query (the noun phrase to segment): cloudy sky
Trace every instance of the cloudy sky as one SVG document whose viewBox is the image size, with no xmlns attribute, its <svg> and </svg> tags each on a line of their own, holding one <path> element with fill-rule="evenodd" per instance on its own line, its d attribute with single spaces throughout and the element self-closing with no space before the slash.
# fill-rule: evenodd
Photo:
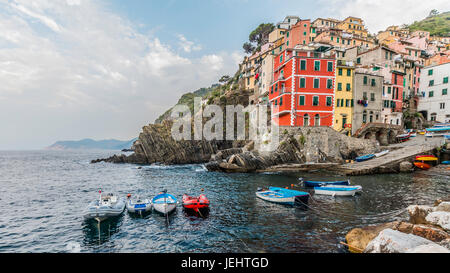
<svg viewBox="0 0 450 273">
<path fill-rule="evenodd" d="M 248 37 L 249 32 L 262 22 L 279 22 L 286 15 L 297 15 L 302 18 L 333 17 L 342 19 L 349 15 L 362 17 L 372 33 L 394 24 L 410 23 L 425 17 L 433 7 L 439 11 L 450 10 L 449 1 L 337 0 L 328 1 L 224 0 L 174 0 L 164 1 L 132 0 L 0 0 L 0 150 L 23 149 L 40 149 L 58 140 L 75 140 L 84 138 L 105 139 L 113 138 L 127 140 L 136 137 L 143 126 L 152 122 L 169 107 L 173 105 L 182 94 L 214 83 L 224 74 L 234 74 L 243 55 L 242 44 Z"/>
</svg>

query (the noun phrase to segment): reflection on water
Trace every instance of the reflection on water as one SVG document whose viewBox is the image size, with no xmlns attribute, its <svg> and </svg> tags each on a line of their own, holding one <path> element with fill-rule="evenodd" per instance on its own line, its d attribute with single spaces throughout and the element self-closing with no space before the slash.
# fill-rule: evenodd
<svg viewBox="0 0 450 273">
<path fill-rule="evenodd" d="M 84 246 L 95 246 L 103 244 L 110 241 L 111 237 L 116 233 L 119 232 L 120 227 L 122 223 L 121 216 L 110 218 L 99 223 L 99 222 L 93 219 L 83 221 L 82 227 L 84 235 L 84 239 L 83 242 Z"/>
<path fill-rule="evenodd" d="M 228 174 L 207 172 L 202 165 L 164 166 L 157 165 L 137 167 L 133 165 L 89 164 L 91 159 L 108 157 L 114 153 L 101 151 L 75 152 L 35 151 L 31 152 L 0 152 L 0 252 L 66 252 L 68 245 L 80 244 L 80 252 L 220 252 L 224 253 L 245 252 L 345 252 L 340 243 L 351 228 L 408 218 L 404 210 L 410 204 L 432 204 L 435 199 L 449 195 L 448 177 L 427 172 L 418 172 L 413 174 L 377 175 L 350 178 L 352 185 L 362 185 L 363 193 L 354 197 L 337 197 L 314 195 L 313 190 L 298 186 L 298 177 L 313 180 L 339 180 L 347 178 L 323 172 L 282 174 L 278 173 L 250 174 Z M 120 217 L 103 222 L 99 228 L 96 222 L 84 223 L 82 212 L 92 199 L 96 199 L 99 188 L 125 197 L 129 193 L 138 193 L 141 197 L 150 198 L 165 189 L 180 199 L 184 193 L 198 196 L 202 188 L 211 202 L 209 213 L 198 215 L 187 213 L 179 205 L 175 212 L 167 217 L 154 212 L 142 216 L 123 213 Z M 303 209 L 275 204 L 258 199 L 255 194 L 258 187 L 290 187 L 293 183 L 295 189 L 312 193 L 307 208 Z"/>
</svg>

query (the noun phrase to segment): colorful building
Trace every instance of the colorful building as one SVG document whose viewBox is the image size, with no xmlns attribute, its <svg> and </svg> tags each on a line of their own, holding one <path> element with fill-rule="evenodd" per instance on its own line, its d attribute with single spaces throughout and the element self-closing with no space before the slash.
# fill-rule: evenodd
<svg viewBox="0 0 450 273">
<path fill-rule="evenodd" d="M 353 94 L 353 79 L 354 71 L 355 67 L 353 62 L 349 61 L 338 60 L 337 63 L 336 84 L 335 87 L 335 98 L 334 102 L 335 108 L 334 117 L 335 115 L 333 128 L 337 131 L 341 132 L 344 131 L 349 133 L 347 134 L 351 134 L 352 122 L 352 114 L 354 105 Z"/>
<path fill-rule="evenodd" d="M 363 38 L 367 38 L 368 36 L 368 32 L 365 28 L 363 20 L 360 18 L 349 16 L 341 22 L 340 23 L 336 25 L 336 28 L 340 29 L 348 33 L 351 33 L 358 36 Z"/>
<path fill-rule="evenodd" d="M 354 89 L 353 95 L 354 103 L 352 126 L 352 135 L 361 127 L 365 124 L 381 122 L 382 102 L 382 97 L 383 77 L 377 72 L 373 72 L 366 69 L 356 68 L 354 75 L 353 89 Z"/>
<path fill-rule="evenodd" d="M 310 40 L 311 27 L 311 23 L 309 19 L 305 20 L 299 20 L 296 24 L 292 26 L 286 31 L 285 38 L 286 47 L 289 48 L 293 48 L 297 45 L 305 45 L 309 44 Z"/>
<path fill-rule="evenodd" d="M 331 48 L 324 45 L 315 47 L 304 47 L 288 48 L 274 57 L 274 81 L 270 87 L 269 96 L 272 112 L 272 121 L 281 126 L 332 126 L 334 118 L 334 97 L 336 64 L 335 55 L 328 50 Z"/>
</svg>

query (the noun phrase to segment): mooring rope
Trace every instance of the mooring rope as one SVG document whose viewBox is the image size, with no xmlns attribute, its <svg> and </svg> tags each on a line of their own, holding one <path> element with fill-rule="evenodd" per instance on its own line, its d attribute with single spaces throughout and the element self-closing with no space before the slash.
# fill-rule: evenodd
<svg viewBox="0 0 450 273">
<path fill-rule="evenodd" d="M 332 213 L 332 214 L 344 216 L 358 218 L 378 218 L 391 217 L 399 215 L 403 213 L 407 210 L 406 208 L 392 211 L 390 212 L 382 213 L 374 215 L 367 215 L 349 214 L 327 210 L 320 209 L 312 207 L 307 204 L 306 204 L 300 200 L 301 203 L 311 210 L 323 213 Z M 310 199 L 317 203 L 321 203 L 314 199 L 310 193 L 308 193 Z"/>
</svg>

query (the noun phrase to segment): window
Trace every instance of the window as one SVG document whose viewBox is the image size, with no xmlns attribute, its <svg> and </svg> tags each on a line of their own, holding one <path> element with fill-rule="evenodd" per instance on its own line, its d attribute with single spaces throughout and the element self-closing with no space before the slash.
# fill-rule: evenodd
<svg viewBox="0 0 450 273">
<path fill-rule="evenodd" d="M 282 106 L 283 102 L 283 98 L 281 97 L 280 96 L 280 101 L 279 105 Z"/>
<path fill-rule="evenodd" d="M 344 69 L 340 68 L 338 70 L 338 75 L 341 76 L 343 75 L 343 70 Z"/>
<path fill-rule="evenodd" d="M 351 107 L 354 107 L 354 101 L 355 100 L 351 99 Z"/>
<path fill-rule="evenodd" d="M 371 93 L 371 101 L 375 101 L 375 93 Z"/>
<path fill-rule="evenodd" d="M 442 95 L 447 95 L 447 89 L 442 89 Z"/>
<path fill-rule="evenodd" d="M 300 69 L 302 70 L 306 70 L 306 60 L 301 60 L 300 65 Z"/>
<path fill-rule="evenodd" d="M 429 97 L 433 97 L 434 95 L 434 91 L 429 91 Z"/>
<path fill-rule="evenodd" d="M 363 99 L 366 100 L 367 100 L 368 96 L 367 98 L 367 92 L 363 92 Z"/>
<path fill-rule="evenodd" d="M 429 76 L 433 75 L 433 71 L 431 68 L 429 71 L 428 69 L 428 74 Z"/>
<path fill-rule="evenodd" d="M 305 104 L 305 96 L 300 96 L 299 99 L 299 104 L 300 106 L 304 106 Z"/>
<path fill-rule="evenodd" d="M 376 86 L 376 82 L 375 79 L 372 79 L 371 82 L 371 86 Z"/>
<path fill-rule="evenodd" d="M 387 61 L 388 57 L 388 52 L 386 50 L 385 54 L 385 58 Z"/>
<path fill-rule="evenodd" d="M 361 64 L 361 58 L 357 58 L 357 64 Z"/>
<path fill-rule="evenodd" d="M 337 102 L 336 107 L 340 107 L 340 103 L 341 99 L 337 99 Z"/>
<path fill-rule="evenodd" d="M 289 41 L 288 42 L 287 40 L 286 45 L 289 46 Z"/>
<path fill-rule="evenodd" d="M 289 38 L 289 32 L 286 33 L 287 38 Z"/>
<path fill-rule="evenodd" d="M 326 105 L 328 106 L 332 106 L 332 97 L 331 96 L 327 96 L 326 99 Z"/>
<path fill-rule="evenodd" d="M 332 72 L 333 70 L 333 62 L 328 62 L 327 72 L 328 70 L 328 72 Z"/>
<path fill-rule="evenodd" d="M 303 121 L 304 119 L 304 126 L 309 126 L 309 118 L 308 114 L 305 114 L 304 117 Z"/>
<path fill-rule="evenodd" d="M 368 81 L 368 80 L 367 76 L 364 76 L 363 80 L 363 84 L 366 85 L 367 85 Z"/>
<path fill-rule="evenodd" d="M 304 78 L 300 78 L 300 88 L 305 88 L 306 86 L 306 79 Z"/>
<path fill-rule="evenodd" d="M 351 91 L 351 85 L 352 84 L 348 83 L 346 85 L 346 91 Z"/>
<path fill-rule="evenodd" d="M 429 86 L 433 86 L 434 84 L 434 80 L 430 80 L 429 82 Z"/>
<path fill-rule="evenodd" d="M 342 83 L 338 83 L 337 89 L 338 91 L 342 91 Z"/>
<path fill-rule="evenodd" d="M 388 94 L 391 94 L 391 87 L 388 87 Z"/>
<path fill-rule="evenodd" d="M 332 79 L 327 79 L 327 89 L 332 89 L 333 85 L 333 83 Z"/>
<path fill-rule="evenodd" d="M 283 55 L 280 55 L 280 63 L 284 62 L 283 61 Z"/>
<path fill-rule="evenodd" d="M 271 88 L 271 94 L 273 94 L 273 85 Z"/>
<path fill-rule="evenodd" d="M 316 71 L 320 71 L 320 61 L 314 61 L 314 70 Z"/>
<path fill-rule="evenodd" d="M 349 76 L 350 78 L 351 74 L 351 69 L 347 69 L 347 76 Z"/>
<path fill-rule="evenodd" d="M 448 77 L 444 77 L 443 79 L 443 83 L 448 83 Z"/>
<path fill-rule="evenodd" d="M 316 78 L 315 80 L 314 78 L 314 88 L 319 88 L 320 86 L 320 79 Z"/>
<path fill-rule="evenodd" d="M 350 107 L 350 101 L 351 100 L 347 99 L 345 105 L 346 107 Z"/>
<path fill-rule="evenodd" d="M 440 103 L 440 109 L 445 109 L 445 103 Z"/>
<path fill-rule="evenodd" d="M 313 106 L 318 106 L 319 104 L 319 97 L 317 96 L 313 96 Z"/>
</svg>

